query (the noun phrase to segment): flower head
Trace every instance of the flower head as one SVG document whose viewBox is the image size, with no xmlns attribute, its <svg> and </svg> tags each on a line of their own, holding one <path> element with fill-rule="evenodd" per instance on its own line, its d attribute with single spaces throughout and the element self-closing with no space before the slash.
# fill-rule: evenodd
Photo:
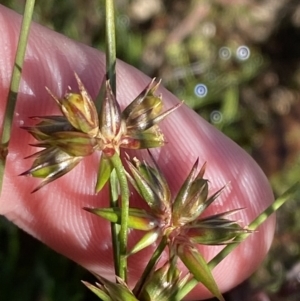
<svg viewBox="0 0 300 301">
<path fill-rule="evenodd" d="M 164 265 L 153 272 L 149 276 L 146 280 L 144 284 L 140 293 L 138 294 L 139 300 L 146 301 L 152 301 L 157 300 L 164 301 L 173 300 L 173 299 L 181 288 L 185 285 L 189 277 L 189 273 L 185 277 L 181 277 L 181 273 L 177 267 L 177 258 L 173 256 L 170 260 L 166 261 Z"/>
<path fill-rule="evenodd" d="M 102 151 L 108 156 L 112 156 L 115 152 L 119 153 L 120 148 L 135 149 L 152 148 L 162 146 L 165 142 L 164 137 L 157 124 L 182 104 L 181 103 L 175 106 L 163 113 L 161 113 L 163 105 L 161 96 L 157 96 L 154 94 L 160 83 L 155 83 L 154 78 L 150 83 L 122 112 L 118 103 L 112 91 L 109 81 L 106 81 L 106 91 L 99 116 L 100 131 L 98 137 L 101 141 Z"/>
<path fill-rule="evenodd" d="M 178 256 L 197 280 L 201 282 L 220 300 L 224 300 L 220 293 L 209 268 L 196 246 L 199 244 L 208 245 L 223 245 L 231 243 L 239 234 L 249 232 L 249 230 L 240 226 L 238 222 L 229 219 L 227 218 L 242 209 L 238 209 L 216 214 L 206 217 L 201 217 L 203 213 L 216 199 L 220 194 L 223 188 L 209 196 L 209 181 L 204 178 L 206 164 L 198 171 L 199 160 L 196 161 L 187 177 L 176 196 L 172 197 L 166 180 L 159 169 L 154 160 L 152 166 L 135 158 L 127 163 L 130 171 L 128 175 L 129 180 L 137 191 L 149 206 L 149 211 L 136 208 L 130 208 L 128 221 L 129 227 L 147 232 L 129 253 L 129 255 L 133 254 L 154 243 L 161 238 L 166 237 L 168 241 L 170 256 Z M 100 208 L 90 209 L 87 210 L 113 222 L 120 223 L 121 210 L 114 208 Z"/>
<path fill-rule="evenodd" d="M 98 280 L 98 281 L 95 286 L 87 282 L 83 282 L 86 286 L 102 300 L 107 301 L 139 301 L 134 295 L 133 293 L 122 279 L 118 277 L 116 278 L 117 282 L 117 283 L 112 282 L 99 275 L 95 275 Z"/>
<path fill-rule="evenodd" d="M 140 283 L 138 282 L 132 291 L 119 277 L 116 277 L 116 283 L 110 281 L 98 275 L 95 275 L 98 281 L 95 286 L 87 282 L 82 282 L 102 300 L 109 301 L 151 301 L 165 301 L 172 300 L 178 292 L 186 283 L 189 277 L 189 273 L 185 277 L 181 277 L 181 273 L 176 266 L 176 257 L 174 257 L 169 260 L 161 267 L 148 273 L 145 279 Z"/>
<path fill-rule="evenodd" d="M 96 151 L 102 151 L 101 163 L 96 186 L 97 193 L 102 188 L 109 178 L 112 167 L 108 159 L 115 154 L 119 154 L 121 148 L 133 149 L 158 147 L 164 144 L 164 137 L 157 124 L 180 105 L 180 103 L 162 114 L 162 96 L 156 96 L 155 92 L 159 84 L 152 81 L 122 112 L 108 81 L 105 82 L 105 94 L 99 115 L 92 99 L 76 73 L 75 75 L 78 86 L 79 93 L 72 92 L 70 88 L 62 99 L 57 98 L 48 88 L 47 90 L 58 105 L 63 115 L 57 116 L 31 117 L 38 122 L 36 125 L 24 127 L 38 142 L 32 145 L 45 149 L 35 154 L 36 159 L 30 169 L 20 174 L 43 178 L 42 182 L 34 191 L 55 180 L 75 167 L 83 158 L 92 154 Z"/>
</svg>

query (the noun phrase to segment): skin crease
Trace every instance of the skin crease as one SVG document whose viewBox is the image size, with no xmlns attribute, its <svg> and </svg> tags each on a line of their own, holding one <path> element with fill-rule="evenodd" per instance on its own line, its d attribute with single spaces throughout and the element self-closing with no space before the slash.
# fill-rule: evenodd
<svg viewBox="0 0 300 301">
<path fill-rule="evenodd" d="M 30 167 L 33 159 L 22 159 L 38 150 L 28 145 L 35 140 L 19 126 L 33 124 L 29 116 L 59 114 L 59 109 L 43 87 L 47 86 L 57 97 L 62 97 L 69 85 L 77 92 L 74 70 L 78 75 L 93 98 L 97 95 L 105 69 L 105 59 L 103 54 L 91 48 L 73 41 L 38 25 L 32 24 L 18 100 L 16 108 L 3 188 L 0 200 L 0 212 L 18 226 L 58 252 L 66 256 L 88 269 L 112 279 L 113 273 L 109 223 L 80 209 L 84 207 L 93 207 L 108 206 L 107 190 L 97 195 L 93 193 L 98 163 L 98 155 L 89 156 L 67 175 L 48 185 L 34 194 L 29 193 L 41 180 L 17 176 Z M 151 151 L 169 183 L 173 196 L 178 191 L 196 159 L 202 164 L 207 161 L 206 176 L 209 180 L 211 193 L 228 183 L 223 193 L 204 215 L 218 213 L 237 208 L 247 208 L 233 217 L 245 225 L 250 222 L 273 201 L 273 194 L 266 178 L 258 166 L 246 152 L 184 105 L 161 123 L 161 127 L 168 142 L 163 148 Z M 272 216 L 254 233 L 214 269 L 213 274 L 222 292 L 229 290 L 251 275 L 260 264 L 269 248 L 274 234 L 275 216 Z M 20 16 L 0 5 L 0 24 L 1 28 L 0 43 L 0 120 L 2 124 L 20 25 Z M 125 63 L 118 61 L 117 68 L 117 98 L 122 108 L 137 96 L 150 81 L 150 78 Z M 133 284 L 139 277 L 152 249 L 149 248 L 129 258 L 129 271 L 130 283 Z M 207 299 L 211 295 L 200 285 L 188 296 L 187 300 Z M 178 99 L 165 89 L 160 87 L 166 109 L 178 103 Z M 208 246 L 199 248 L 207 260 L 211 259 L 221 248 Z M 142 206 L 141 201 L 133 191 L 131 202 L 132 206 Z M 129 232 L 130 246 L 141 236 L 135 232 Z M 137 154 L 140 159 L 147 158 L 146 152 L 142 151 Z M 137 152 L 127 152 L 133 157 Z"/>
</svg>

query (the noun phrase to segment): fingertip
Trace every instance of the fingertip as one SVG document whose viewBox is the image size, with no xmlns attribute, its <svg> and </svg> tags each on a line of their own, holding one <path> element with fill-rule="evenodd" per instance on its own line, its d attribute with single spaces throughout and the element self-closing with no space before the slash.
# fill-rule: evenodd
<svg viewBox="0 0 300 301">
<path fill-rule="evenodd" d="M 107 262 L 110 245 L 108 235 L 110 227 L 81 212 L 86 205 L 106 204 L 105 194 L 97 197 L 92 192 L 95 179 L 94 169 L 97 158 L 86 160 L 76 170 L 57 181 L 30 195 L 31 184 L 23 178 L 14 176 L 23 171 L 29 163 L 20 160 L 20 154 L 33 152 L 28 146 L 29 134 L 20 134 L 18 120 L 25 122 L 29 116 L 51 114 L 58 111 L 56 104 L 51 100 L 44 86 L 48 87 L 56 95 L 63 95 L 68 86 L 77 87 L 75 71 L 94 98 L 98 93 L 105 68 L 104 55 L 91 48 L 74 42 L 52 31 L 32 23 L 29 43 L 25 60 L 23 78 L 18 101 L 8 163 L 4 195 L 1 199 L 1 212 L 7 213 L 16 223 L 58 251 L 86 266 L 92 270 L 112 272 L 112 262 Z M 240 213 L 239 217 L 247 224 L 273 201 L 273 195 L 267 180 L 257 165 L 248 154 L 185 105 L 182 105 L 162 122 L 162 128 L 168 142 L 164 147 L 153 152 L 158 163 L 170 184 L 173 194 L 177 192 L 197 158 L 202 163 L 207 161 L 206 175 L 210 182 L 211 192 L 215 191 L 230 181 L 232 187 L 224 192 L 209 210 L 214 212 L 247 206 L 249 210 L 245 213 Z M 274 215 L 251 237 L 216 268 L 215 275 L 222 290 L 227 290 L 249 276 L 260 263 L 269 248 L 274 231 Z M 0 95 L 7 95 L 20 22 L 20 18 L 1 6 L 0 15 L 0 22 L 4 27 L 4 34 L 0 39 L 0 44 L 9 46 L 0 48 L 0 55 L 8 59 L 0 62 L 0 69 L 4 79 L 0 84 Z M 136 97 L 150 81 L 148 77 L 125 63 L 117 61 L 117 98 L 123 107 Z M 166 108 L 176 105 L 180 101 L 173 95 L 162 87 L 157 92 L 162 94 Z M 203 248 L 203 252 L 207 258 L 212 258 L 219 248 Z M 98 259 L 101 251 L 105 252 L 105 258 Z M 139 260 L 143 265 L 146 259 L 141 256 Z M 4 111 L 4 102 L 2 101 L 0 111 Z M 234 265 L 229 276 L 227 270 Z M 43 206 L 34 202 L 43 202 Z M 58 215 L 52 216 L 51 211 Z M 101 235 L 97 232 L 100 227 Z M 194 296 L 200 292 L 199 288 Z M 142 271 L 140 266 L 137 271 Z"/>
</svg>

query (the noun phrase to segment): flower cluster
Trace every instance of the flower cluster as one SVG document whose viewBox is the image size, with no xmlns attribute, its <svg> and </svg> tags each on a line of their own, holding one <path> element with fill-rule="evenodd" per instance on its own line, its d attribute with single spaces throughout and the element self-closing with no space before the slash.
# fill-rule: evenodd
<svg viewBox="0 0 300 301">
<path fill-rule="evenodd" d="M 198 173 L 198 159 L 195 163 L 177 195 L 173 198 L 166 180 L 153 159 L 153 167 L 145 162 L 140 162 L 137 158 L 127 161 L 130 173 L 127 173 L 128 179 L 140 195 L 147 203 L 149 207 L 149 211 L 137 208 L 130 208 L 129 212 L 128 227 L 147 232 L 142 238 L 133 248 L 128 255 L 133 254 L 165 237 L 167 238 L 170 258 L 179 257 L 194 277 L 201 282 L 220 300 L 224 300 L 220 293 L 209 268 L 196 246 L 199 244 L 210 245 L 224 245 L 229 243 L 240 234 L 249 231 L 227 217 L 239 211 L 240 209 L 233 210 L 201 218 L 202 213 L 212 204 L 222 191 L 221 189 L 212 195 L 208 197 L 208 180 L 204 178 L 205 168 L 206 164 L 204 164 Z M 119 208 L 84 208 L 87 210 L 112 222 L 120 223 L 121 211 Z"/>
<path fill-rule="evenodd" d="M 160 268 L 148 274 L 143 284 L 137 283 L 137 285 L 131 290 L 122 279 L 117 277 L 116 284 L 98 275 L 95 275 L 98 281 L 95 286 L 83 281 L 86 286 L 98 296 L 101 300 L 108 301 L 151 301 L 155 300 L 164 301 L 168 301 L 173 299 L 181 288 L 185 285 L 189 277 L 189 274 L 181 278 L 181 274 L 176 265 L 176 261 L 174 258 L 167 262 Z"/>
<path fill-rule="evenodd" d="M 153 79 L 150 83 L 122 112 L 118 103 L 113 93 L 108 80 L 105 82 L 106 88 L 99 115 L 91 97 L 85 88 L 79 77 L 75 74 L 79 89 L 79 93 L 72 92 L 70 88 L 63 98 L 59 99 L 47 89 L 49 93 L 58 105 L 63 115 L 59 116 L 31 117 L 38 122 L 35 126 L 24 127 L 38 142 L 32 145 L 44 149 L 28 157 L 35 157 L 32 167 L 20 175 L 27 175 L 44 179 L 41 183 L 33 192 L 62 176 L 75 167 L 83 158 L 92 154 L 96 151 L 102 151 L 100 167 L 96 190 L 100 191 L 108 179 L 112 168 L 109 161 L 110 157 L 119 152 L 121 148 L 133 149 L 158 147 L 164 144 L 164 137 L 157 124 L 180 105 L 180 103 L 162 114 L 162 101 L 161 96 L 156 96 L 155 92 L 160 84 Z"/>
</svg>

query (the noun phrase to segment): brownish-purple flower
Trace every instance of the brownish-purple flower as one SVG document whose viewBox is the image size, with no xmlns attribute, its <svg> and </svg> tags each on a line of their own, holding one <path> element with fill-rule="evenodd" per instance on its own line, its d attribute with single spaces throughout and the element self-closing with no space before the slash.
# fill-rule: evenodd
<svg viewBox="0 0 300 301">
<path fill-rule="evenodd" d="M 44 179 L 35 191 L 65 174 L 77 165 L 83 158 L 92 154 L 96 151 L 101 151 L 102 155 L 96 188 L 96 192 L 100 190 L 108 180 L 112 167 L 109 160 L 115 153 L 119 154 L 121 148 L 137 149 L 142 148 L 150 148 L 162 146 L 165 142 L 164 137 L 157 124 L 180 105 L 180 103 L 162 114 L 162 98 L 154 94 L 160 84 L 153 81 L 143 90 L 139 96 L 135 99 L 121 112 L 120 107 L 111 89 L 109 81 L 105 83 L 105 94 L 99 114 L 91 97 L 85 88 L 79 77 L 75 74 L 79 89 L 79 93 L 75 93 L 69 90 L 61 100 L 46 89 L 59 106 L 63 116 L 55 116 L 33 117 L 38 123 L 34 126 L 24 127 L 37 141 L 33 146 L 45 148 L 34 155 L 36 158 L 31 168 L 22 174 Z"/>
<path fill-rule="evenodd" d="M 221 192 L 223 188 L 216 192 L 212 195 L 208 197 L 208 180 L 204 178 L 205 168 L 206 164 L 198 171 L 198 159 L 195 163 L 186 179 L 175 198 L 173 198 L 167 183 L 161 172 L 153 159 L 153 166 L 135 159 L 128 161 L 130 173 L 128 176 L 130 182 L 141 196 L 147 203 L 150 209 L 149 211 L 142 209 L 134 208 L 130 208 L 128 222 L 130 228 L 146 231 L 146 233 L 141 239 L 133 248 L 128 255 L 133 254 L 154 243 L 163 237 L 167 237 L 169 249 L 170 258 L 177 255 L 197 280 L 201 282 L 220 300 L 224 300 L 220 293 L 209 268 L 206 262 L 196 247 L 198 244 L 209 245 L 223 245 L 231 243 L 239 234 L 249 232 L 249 230 L 240 226 L 237 222 L 227 218 L 241 209 L 233 210 L 202 218 L 201 216 L 206 209 L 214 202 Z M 112 222 L 120 223 L 121 213 L 121 209 L 117 208 L 87 208 L 87 210 Z"/>
</svg>

